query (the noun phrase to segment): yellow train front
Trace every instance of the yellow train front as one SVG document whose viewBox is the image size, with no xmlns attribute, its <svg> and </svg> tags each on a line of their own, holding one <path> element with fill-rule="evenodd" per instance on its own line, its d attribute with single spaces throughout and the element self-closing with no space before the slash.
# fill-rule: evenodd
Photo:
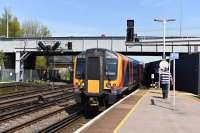
<svg viewBox="0 0 200 133">
<path fill-rule="evenodd" d="M 74 90 L 76 101 L 82 105 L 85 110 L 88 110 L 92 108 L 97 108 L 98 110 L 102 110 L 109 105 L 115 103 L 118 99 L 126 90 L 131 89 L 136 86 L 142 81 L 142 77 L 143 65 L 137 61 L 129 58 L 118 53 L 113 52 L 105 49 L 88 49 L 87 51 L 80 54 L 76 57 L 74 65 Z"/>
</svg>

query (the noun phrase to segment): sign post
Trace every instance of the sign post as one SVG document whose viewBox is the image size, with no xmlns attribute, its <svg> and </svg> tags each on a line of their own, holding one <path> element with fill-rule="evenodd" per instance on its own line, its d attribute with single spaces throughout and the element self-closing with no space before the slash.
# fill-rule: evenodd
<svg viewBox="0 0 200 133">
<path fill-rule="evenodd" d="M 150 86 L 155 87 L 154 84 L 154 74 L 152 72 L 151 77 L 152 81 L 152 85 Z"/>
<path fill-rule="evenodd" d="M 173 94 L 174 92 L 173 104 L 174 110 L 175 108 L 175 59 L 179 59 L 179 53 L 171 53 L 170 55 L 170 59 L 174 60 L 173 61 Z"/>
<path fill-rule="evenodd" d="M 169 79 L 168 84 L 168 97 L 170 101 L 170 83 L 171 85 L 170 81 L 171 73 L 170 74 L 171 70 L 171 59 L 169 59 L 169 64 L 168 75 Z"/>
</svg>

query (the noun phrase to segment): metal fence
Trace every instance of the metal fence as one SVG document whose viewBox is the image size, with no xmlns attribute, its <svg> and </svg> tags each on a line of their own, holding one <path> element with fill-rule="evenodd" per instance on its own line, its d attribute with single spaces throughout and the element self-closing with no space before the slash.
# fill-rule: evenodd
<svg viewBox="0 0 200 133">
<path fill-rule="evenodd" d="M 16 77 L 15 73 L 15 69 L 1 69 L 0 72 L 0 82 L 8 82 L 15 81 Z"/>
<path fill-rule="evenodd" d="M 41 75 L 39 70 L 31 69 L 25 69 L 24 72 L 24 78 L 23 76 L 24 82 L 31 82 L 35 80 L 41 80 L 41 76 L 39 75 Z"/>
<path fill-rule="evenodd" d="M 51 80 L 49 81 L 56 80 L 60 80 L 60 75 L 58 74 L 58 70 L 50 70 L 46 71 L 48 70 L 33 69 L 25 69 L 24 72 L 24 81 L 27 82 L 31 82 L 37 80 Z"/>
<path fill-rule="evenodd" d="M 48 81 L 46 80 L 55 81 L 63 81 L 72 82 L 73 73 L 71 69 L 70 71 L 70 75 L 69 72 L 67 75 L 66 70 L 66 68 L 61 69 L 57 68 L 59 69 L 50 70 L 46 71 L 48 70 L 32 69 L 26 69 L 24 70 L 23 81 L 26 82 L 33 82 L 37 80 L 41 80 Z M 0 72 L 0 82 L 11 82 L 16 80 L 16 78 L 15 69 L 1 69 Z"/>
</svg>

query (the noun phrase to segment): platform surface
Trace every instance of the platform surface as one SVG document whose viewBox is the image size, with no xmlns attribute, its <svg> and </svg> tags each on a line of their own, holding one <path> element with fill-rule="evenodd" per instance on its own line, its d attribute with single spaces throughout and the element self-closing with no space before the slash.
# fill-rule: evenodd
<svg viewBox="0 0 200 133">
<path fill-rule="evenodd" d="M 194 96 L 189 95 L 186 93 L 177 92 L 176 95 L 176 103 L 175 110 L 173 110 L 173 100 L 172 95 L 169 100 L 163 99 L 161 97 L 161 91 L 159 90 L 149 90 L 149 91 L 143 98 L 136 108 L 135 107 L 134 111 L 130 112 L 126 120 L 124 118 L 115 130 L 115 132 L 124 133 L 200 133 L 200 102 L 198 98 L 194 98 Z M 153 99 L 155 104 L 153 106 L 151 103 L 151 99 Z"/>
</svg>

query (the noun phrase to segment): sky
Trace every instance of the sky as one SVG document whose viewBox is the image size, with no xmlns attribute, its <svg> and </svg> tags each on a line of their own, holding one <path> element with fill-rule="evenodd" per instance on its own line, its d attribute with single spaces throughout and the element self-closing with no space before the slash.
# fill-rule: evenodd
<svg viewBox="0 0 200 133">
<path fill-rule="evenodd" d="M 165 18 L 169 19 L 170 18 L 176 19 L 176 22 L 170 22 L 166 24 L 167 29 L 166 34 L 168 36 L 176 36 L 180 35 L 180 26 L 181 28 L 181 35 L 186 36 L 200 36 L 200 17 L 198 13 L 200 12 L 200 7 L 199 9 L 200 1 L 198 0 L 0 0 L 0 14 L 2 14 L 4 8 L 6 7 L 10 9 L 13 15 L 17 16 L 22 24 L 25 20 L 36 20 L 48 26 L 53 36 L 99 36 L 103 34 L 107 36 L 126 36 L 126 19 L 135 19 L 135 32 L 140 36 L 162 36 L 162 24 L 157 22 L 152 21 L 156 18 L 162 19 Z"/>
<path fill-rule="evenodd" d="M 171 18 L 176 19 L 176 22 L 171 22 L 167 24 L 167 35 L 180 35 L 180 21 L 182 25 L 182 35 L 191 36 L 196 36 L 200 35 L 200 18 L 198 13 L 200 12 L 200 7 L 199 9 L 200 1 L 198 0 L 55 0 L 0 0 L 0 14 L 2 14 L 4 8 L 7 7 L 11 10 L 14 15 L 18 17 L 21 22 L 31 19 L 32 20 L 36 20 L 48 26 L 53 36 L 81 36 L 85 35 L 90 36 L 97 36 L 103 34 L 110 36 L 120 36 L 126 34 L 126 19 L 135 19 L 135 30 L 138 35 L 153 35 L 162 36 L 162 24 L 153 21 L 154 18 Z"/>
</svg>

